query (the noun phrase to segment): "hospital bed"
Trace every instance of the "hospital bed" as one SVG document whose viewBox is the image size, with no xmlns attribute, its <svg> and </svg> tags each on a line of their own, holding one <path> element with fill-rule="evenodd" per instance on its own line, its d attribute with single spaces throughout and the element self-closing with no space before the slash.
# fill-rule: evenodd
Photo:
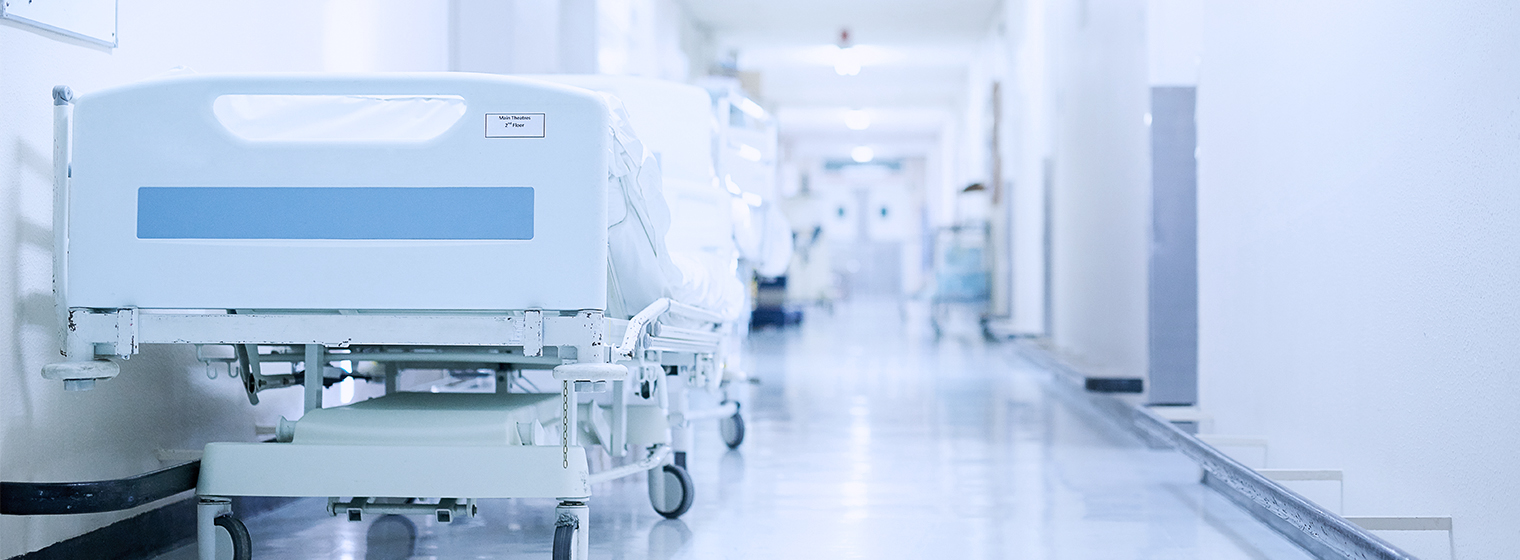
<svg viewBox="0 0 1520 560">
<path fill-rule="evenodd" d="M 297 421 L 281 419 L 273 442 L 206 444 L 198 486 L 198 552 L 201 559 L 250 557 L 250 538 L 231 510 L 231 496 L 329 497 L 329 512 L 357 521 L 374 514 L 424 514 L 443 522 L 475 514 L 480 498 L 547 498 L 556 500 L 554 558 L 586 558 L 591 485 L 648 470 L 651 502 L 662 515 L 677 516 L 692 504 L 691 479 L 671 458 L 668 401 L 669 372 L 701 384 L 719 375 L 712 362 L 720 317 L 698 307 L 660 297 L 630 316 L 607 313 L 619 283 L 618 254 L 609 254 L 610 211 L 629 210 L 607 194 L 640 172 L 603 99 L 583 90 L 497 76 L 457 74 L 375 76 L 292 75 L 180 77 L 130 85 L 74 99 L 66 88 L 55 89 L 55 286 L 65 361 L 45 366 L 43 375 L 77 391 L 113 377 L 142 344 L 189 344 L 232 349 L 225 361 L 255 405 L 262 390 L 302 386 L 305 412 Z M 557 386 L 547 393 L 442 394 L 397 392 L 398 372 L 414 364 L 489 364 L 504 372 L 546 370 Z M 386 397 L 323 409 L 323 385 L 340 362 L 378 364 L 388 388 Z M 590 473 L 586 452 L 591 444 L 628 459 L 621 465 Z M 348 108 L 336 119 L 317 114 L 335 105 Z M 607 403 L 582 397 L 607 392 Z"/>
<path fill-rule="evenodd" d="M 737 210 L 749 211 L 742 200 L 721 186 L 716 174 L 714 149 L 716 125 L 708 92 L 700 87 L 664 80 L 631 76 L 554 74 L 527 77 L 586 89 L 609 95 L 609 103 L 617 107 L 615 120 L 625 118 L 645 151 L 656 159 L 660 182 L 648 187 L 658 190 L 669 214 L 669 231 L 665 238 L 671 265 L 678 269 L 682 281 L 674 284 L 669 293 L 675 300 L 696 303 L 717 315 L 714 331 L 722 337 L 715 345 L 667 347 L 662 350 L 666 363 L 711 363 L 711 374 L 696 369 L 667 368 L 683 382 L 671 385 L 668 406 L 677 421 L 673 422 L 672 448 L 677 464 L 685 465 L 684 456 L 693 445 L 693 421 L 717 419 L 724 444 L 734 449 L 744 441 L 744 422 L 740 409 L 750 381 L 742 367 L 743 326 L 747 324 L 746 289 L 738 265 L 741 254 L 736 232 Z M 706 395 L 717 407 L 694 408 L 688 391 Z"/>
</svg>

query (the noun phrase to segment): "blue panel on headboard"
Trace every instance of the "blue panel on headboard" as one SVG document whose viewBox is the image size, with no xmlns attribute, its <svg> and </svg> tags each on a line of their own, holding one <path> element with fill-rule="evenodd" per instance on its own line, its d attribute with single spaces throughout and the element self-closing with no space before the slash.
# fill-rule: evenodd
<svg viewBox="0 0 1520 560">
<path fill-rule="evenodd" d="M 138 189 L 137 237 L 143 239 L 328 239 L 525 240 L 534 238 L 534 190 L 529 187 L 142 187 Z"/>
</svg>

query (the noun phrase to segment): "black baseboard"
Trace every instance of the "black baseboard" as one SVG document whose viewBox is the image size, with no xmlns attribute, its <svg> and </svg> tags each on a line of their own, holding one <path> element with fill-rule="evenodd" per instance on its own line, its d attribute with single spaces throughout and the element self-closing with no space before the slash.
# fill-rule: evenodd
<svg viewBox="0 0 1520 560">
<path fill-rule="evenodd" d="M 1105 393 L 1143 393 L 1143 380 L 1138 378 L 1115 378 L 1085 377 L 1085 387 L 1087 391 Z"/>
<path fill-rule="evenodd" d="M 194 541 L 196 526 L 196 499 L 192 496 L 78 536 L 8 560 L 75 560 L 84 558 L 102 560 L 139 560 L 151 558 Z M 240 517 L 246 519 L 292 502 L 296 498 L 248 498 L 234 498 L 233 510 Z"/>
</svg>

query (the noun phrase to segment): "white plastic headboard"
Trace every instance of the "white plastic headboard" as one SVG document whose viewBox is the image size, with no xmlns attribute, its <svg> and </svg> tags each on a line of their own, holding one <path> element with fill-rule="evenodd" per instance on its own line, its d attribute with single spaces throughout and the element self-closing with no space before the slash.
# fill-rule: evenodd
<svg viewBox="0 0 1520 560">
<path fill-rule="evenodd" d="M 116 308 L 419 310 L 604 309 L 606 289 L 605 185 L 609 150 L 606 109 L 600 99 L 582 90 L 506 77 L 474 74 L 190 76 L 140 83 L 80 97 L 75 108 L 67 222 L 66 304 L 71 307 Z M 424 141 L 248 141 L 227 131 L 212 111 L 218 96 L 235 95 L 449 95 L 465 99 L 465 115 L 440 135 Z"/>
</svg>

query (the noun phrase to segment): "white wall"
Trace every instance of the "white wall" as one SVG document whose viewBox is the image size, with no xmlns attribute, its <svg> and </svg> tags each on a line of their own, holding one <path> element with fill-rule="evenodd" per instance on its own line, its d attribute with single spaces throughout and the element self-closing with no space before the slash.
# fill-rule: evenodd
<svg viewBox="0 0 1520 560">
<path fill-rule="evenodd" d="M 1001 305 L 1011 305 L 1011 330 L 1018 333 L 1043 334 L 1048 319 L 1053 325 L 1052 340 L 1066 356 L 1103 375 L 1143 377 L 1146 371 L 1146 269 L 1149 250 L 1149 145 L 1144 119 L 1149 107 L 1146 1 L 1026 0 L 1006 2 L 971 66 L 955 170 L 959 185 L 990 179 L 988 97 L 993 80 L 1002 83 L 1002 115 L 1000 147 L 1005 184 L 1006 246 Z M 1051 204 L 1051 315 L 1046 318 L 1045 204 Z M 1046 180 L 1052 182 L 1050 201 L 1046 195 Z"/>
<path fill-rule="evenodd" d="M 82 94 L 155 76 L 180 65 L 199 71 L 444 70 L 447 62 L 447 0 L 412 2 L 266 0 L 258 2 L 179 0 L 122 2 L 119 17 L 119 49 L 96 48 L 8 22 L 0 24 L 0 162 L 0 254 L 0 318 L 7 334 L 0 342 L 0 479 L 22 481 L 62 481 L 116 478 L 158 468 L 157 449 L 198 449 L 209 440 L 253 440 L 255 418 L 299 413 L 299 400 L 274 397 L 257 416 L 237 384 L 224 375 L 209 381 L 190 349 L 151 347 L 123 365 L 121 376 L 88 392 L 64 392 L 60 384 L 40 378 L 41 366 L 58 358 L 51 290 L 51 174 L 52 113 L 50 88 L 64 83 Z M 21 555 L 136 513 L 38 517 L 0 516 L 0 558 Z"/>
<path fill-rule="evenodd" d="M 689 16 L 683 6 L 674 0 L 449 0 L 451 36 L 450 70 L 507 74 L 590 73 L 646 76 L 688 83 L 712 58 L 709 33 Z M 349 2 L 362 0 L 333 0 Z"/>
<path fill-rule="evenodd" d="M 686 82 L 695 76 L 692 71 L 691 58 L 683 49 L 683 39 L 695 25 L 682 6 L 673 0 L 599 0 L 599 73 L 646 76 Z"/>
<path fill-rule="evenodd" d="M 1005 3 L 1012 67 L 1004 86 L 1010 95 L 1006 112 L 1010 160 L 1007 173 L 1012 181 L 1011 203 L 1011 225 L 1013 330 L 1020 333 L 1042 334 L 1045 327 L 1046 264 L 1045 259 L 1046 162 L 1052 155 L 1052 89 L 1049 66 L 1050 18 L 1046 0 L 1030 0 Z"/>
<path fill-rule="evenodd" d="M 1202 403 L 1224 433 L 1263 435 L 1270 439 L 1272 467 L 1344 467 L 1347 515 L 1452 515 L 1456 558 L 1509 558 L 1520 545 L 1520 478 L 1515 477 L 1520 448 L 1520 343 L 1520 88 L 1520 5 L 1508 0 L 1285 2 L 1212 4 L 1207 17 L 1199 92 L 1200 190 L 1200 294 Z"/>
<path fill-rule="evenodd" d="M 1148 138 L 1144 120 L 1149 101 L 1146 50 L 1145 0 L 1120 0 L 1105 2 L 1052 0 L 1044 9 L 1048 12 L 1050 72 L 1055 98 L 1052 126 L 1054 165 L 1052 203 L 1052 340 L 1061 350 L 1093 372 L 1109 376 L 1144 377 L 1147 365 L 1146 299 L 1150 201 Z"/>
</svg>

